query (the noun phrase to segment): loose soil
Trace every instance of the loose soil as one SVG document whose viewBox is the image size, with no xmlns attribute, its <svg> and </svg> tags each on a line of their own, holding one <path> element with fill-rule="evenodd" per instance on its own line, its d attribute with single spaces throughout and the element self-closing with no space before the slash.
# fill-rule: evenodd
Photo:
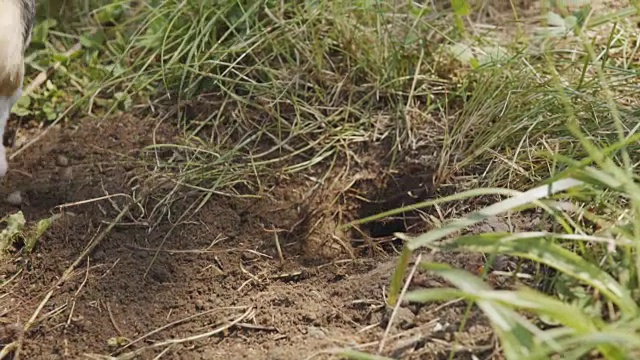
<svg viewBox="0 0 640 360">
<path fill-rule="evenodd" d="M 148 224 L 150 211 L 160 202 L 150 200 L 134 207 L 87 258 L 83 258 L 69 280 L 59 283 L 62 275 L 95 237 L 107 227 L 126 204 L 132 191 L 139 185 L 138 167 L 132 165 L 146 145 L 173 141 L 175 126 L 167 125 L 154 129 L 156 124 L 126 116 L 109 122 L 86 121 L 73 128 L 53 129 L 12 161 L 4 193 L 19 189 L 24 201 L 19 207 L 2 203 L 0 207 L 3 216 L 21 210 L 30 223 L 57 214 L 61 215 L 28 255 L 18 249 L 0 268 L 3 283 L 0 293 L 0 341 L 2 345 L 21 340 L 21 359 L 107 359 L 109 355 L 124 359 L 310 359 L 337 358 L 333 350 L 347 347 L 375 353 L 384 337 L 383 355 L 406 359 L 444 359 L 455 346 L 457 359 L 499 358 L 494 336 L 482 314 L 472 311 L 459 332 L 468 305 L 462 302 L 403 307 L 395 314 L 389 334 L 383 336 L 392 311 L 384 303 L 398 245 L 385 236 L 413 225 L 393 220 L 387 227 L 379 224 L 363 230 L 373 236 L 359 236 L 355 233 L 336 236 L 334 216 L 323 217 L 301 209 L 324 204 L 328 214 L 337 214 L 330 206 L 340 206 L 353 218 L 407 203 L 398 193 L 430 195 L 423 169 L 415 168 L 384 189 L 376 189 L 371 179 L 382 176 L 379 172 L 371 171 L 352 188 L 380 202 L 366 206 L 345 195 L 333 205 L 327 205 L 329 197 L 315 197 L 315 202 L 306 201 L 307 191 L 315 185 L 310 180 L 284 179 L 276 184 L 270 195 L 256 200 L 219 195 L 212 198 L 192 217 L 180 222 L 179 217 L 195 199 L 187 195 L 171 204 L 170 210 L 159 224 Z M 423 255 L 475 271 L 484 263 L 481 255 Z M 412 287 L 446 286 L 439 280 L 420 273 L 413 278 Z"/>
</svg>

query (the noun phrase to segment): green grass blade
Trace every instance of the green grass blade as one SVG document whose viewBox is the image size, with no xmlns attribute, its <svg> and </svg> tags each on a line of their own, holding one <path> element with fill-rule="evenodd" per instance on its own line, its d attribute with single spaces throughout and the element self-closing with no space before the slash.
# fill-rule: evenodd
<svg viewBox="0 0 640 360">
<path fill-rule="evenodd" d="M 503 350 L 505 355 L 508 359 L 521 359 L 527 357 L 535 341 L 535 333 L 542 333 L 537 327 L 514 311 L 508 307 L 491 300 L 485 299 L 480 295 L 491 291 L 490 287 L 477 277 L 463 270 L 455 269 L 443 264 L 430 263 L 422 262 L 421 267 L 427 270 L 435 273 L 454 285 L 463 293 L 476 295 L 477 299 L 476 304 L 490 320 L 504 348 Z M 416 294 L 411 296 L 415 298 Z"/>
<path fill-rule="evenodd" d="M 464 298 L 478 303 L 480 308 L 484 311 L 488 309 L 493 310 L 487 315 L 495 326 L 501 326 L 509 323 L 509 320 L 496 316 L 501 313 L 518 319 L 518 314 L 509 309 L 514 308 L 523 309 L 539 315 L 545 315 L 560 322 L 565 328 L 560 331 L 541 331 L 525 319 L 515 322 L 522 325 L 525 332 L 519 335 L 505 336 L 502 341 L 524 341 L 512 347 L 526 346 L 527 350 L 518 355 L 528 359 L 545 359 L 551 354 L 564 347 L 560 342 L 564 337 L 579 338 L 575 335 L 593 336 L 598 335 L 601 323 L 598 319 L 593 319 L 575 306 L 571 306 L 551 297 L 529 289 L 524 289 L 516 291 L 492 290 L 477 277 L 463 270 L 455 269 L 443 264 L 423 263 L 422 267 L 444 278 L 459 289 L 424 289 L 408 292 L 405 296 L 405 301 L 421 302 L 438 301 L 456 298 Z M 618 359 L 619 352 L 611 343 L 603 341 L 594 345 L 609 359 Z M 536 337 L 533 342 L 528 339 L 529 332 Z M 480 304 L 492 304 L 495 308 L 488 307 Z"/>
<path fill-rule="evenodd" d="M 510 198 L 489 206 L 479 211 L 473 213 L 465 217 L 452 222 L 440 228 L 431 231 L 412 239 L 407 245 L 412 250 L 429 245 L 436 241 L 441 239 L 446 236 L 494 216 L 499 215 L 549 196 L 583 184 L 582 182 L 571 178 L 559 180 L 551 184 L 540 186 Z"/>
<path fill-rule="evenodd" d="M 393 306 L 397 303 L 402 286 L 403 282 L 404 276 L 406 272 L 412 252 L 405 246 L 402 251 L 397 263 L 396 267 L 392 276 L 389 293 L 388 301 L 389 305 Z"/>
<path fill-rule="evenodd" d="M 612 302 L 619 306 L 624 314 L 631 317 L 637 315 L 638 307 L 628 290 L 624 287 L 610 275 L 596 265 L 589 262 L 577 254 L 549 241 L 544 237 L 519 236 L 520 234 L 507 235 L 496 233 L 464 236 L 456 239 L 452 242 L 441 247 L 447 250 L 465 250 L 477 252 L 507 254 L 524 258 L 547 265 L 557 270 L 583 282 L 597 289 Z"/>
<path fill-rule="evenodd" d="M 345 229 L 355 225 L 361 225 L 373 221 L 379 220 L 384 218 L 401 214 L 405 212 L 424 208 L 449 202 L 457 201 L 475 197 L 490 195 L 495 195 L 516 196 L 522 192 L 507 189 L 495 188 L 483 188 L 479 189 L 474 189 L 461 192 L 448 196 L 422 202 L 415 204 L 394 209 L 357 220 L 342 226 Z"/>
<path fill-rule="evenodd" d="M 524 309 L 540 314 L 545 315 L 561 323 L 564 325 L 582 333 L 587 333 L 599 330 L 592 319 L 583 313 L 576 307 L 568 305 L 554 298 L 525 288 L 517 291 L 495 290 L 482 290 L 475 292 L 453 289 L 425 289 L 415 290 L 407 293 L 403 299 L 407 301 L 418 302 L 440 301 L 458 298 L 464 298 L 475 301 L 480 300 L 485 300 L 495 302 L 510 307 Z M 440 269 L 434 270 L 434 272 L 439 275 Z"/>
</svg>

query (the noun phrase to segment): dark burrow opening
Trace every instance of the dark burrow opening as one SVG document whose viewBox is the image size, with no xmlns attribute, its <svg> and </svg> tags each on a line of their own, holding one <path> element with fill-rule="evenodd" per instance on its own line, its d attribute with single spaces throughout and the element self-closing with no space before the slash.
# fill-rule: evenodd
<svg viewBox="0 0 640 360">
<path fill-rule="evenodd" d="M 433 171 L 419 166 L 408 167 L 406 173 L 395 175 L 389 175 L 377 181 L 373 180 L 363 181 L 358 187 L 359 196 L 367 200 L 361 200 L 361 204 L 357 215 L 360 219 L 379 214 L 392 210 L 416 204 L 433 198 L 435 194 L 433 183 Z M 411 210 L 360 225 L 360 229 L 372 238 L 382 238 L 389 237 L 398 232 L 411 232 L 420 231 L 420 225 L 424 223 L 417 210 Z"/>
</svg>

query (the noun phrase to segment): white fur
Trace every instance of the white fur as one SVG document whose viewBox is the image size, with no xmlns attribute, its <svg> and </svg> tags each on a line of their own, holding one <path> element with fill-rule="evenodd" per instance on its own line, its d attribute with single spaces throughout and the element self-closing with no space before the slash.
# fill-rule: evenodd
<svg viewBox="0 0 640 360">
<path fill-rule="evenodd" d="M 0 96 L 0 178 L 3 178 L 6 174 L 8 170 L 8 163 L 6 155 L 6 150 L 3 144 L 3 140 L 6 124 L 11 112 L 11 110 L 16 101 L 20 98 L 22 93 L 22 89 L 18 88 L 14 94 L 14 95 L 9 97 L 5 96 Z"/>
<path fill-rule="evenodd" d="M 0 0 L 0 79 L 7 77 L 14 77 L 23 72 L 24 41 L 23 36 L 24 26 L 22 22 L 22 18 L 21 7 L 17 0 Z"/>
<path fill-rule="evenodd" d="M 0 89 L 0 178 L 5 176 L 8 169 L 8 164 L 6 156 L 6 150 L 2 142 L 7 121 L 10 115 L 12 107 L 22 94 L 22 90 L 24 71 L 24 40 L 23 36 L 24 26 L 22 19 L 21 5 L 18 0 L 0 0 L 0 85 L 5 84 L 4 88 Z"/>
</svg>

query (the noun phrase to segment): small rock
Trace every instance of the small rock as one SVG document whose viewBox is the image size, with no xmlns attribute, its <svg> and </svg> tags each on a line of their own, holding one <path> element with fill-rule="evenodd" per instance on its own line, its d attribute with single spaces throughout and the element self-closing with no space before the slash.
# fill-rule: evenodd
<svg viewBox="0 0 640 360">
<path fill-rule="evenodd" d="M 260 257 L 256 254 L 252 252 L 243 252 L 241 256 L 243 260 L 248 262 L 256 260 Z"/>
<path fill-rule="evenodd" d="M 397 323 L 401 329 L 407 329 L 412 327 L 415 326 L 415 314 L 409 309 L 404 307 L 400 307 L 397 312 L 395 321 L 397 321 Z"/>
<path fill-rule="evenodd" d="M 321 328 L 313 326 L 309 326 L 307 329 L 307 334 L 311 337 L 317 339 L 321 339 L 326 338 L 326 333 Z"/>
<path fill-rule="evenodd" d="M 171 275 L 169 271 L 167 269 L 163 268 L 158 268 L 156 269 L 151 271 L 150 277 L 157 282 L 161 284 L 167 283 L 171 281 Z"/>
<path fill-rule="evenodd" d="M 305 318 L 306 322 L 310 323 L 313 325 L 317 326 L 321 325 L 321 322 L 316 313 L 315 313 L 312 312 L 306 315 L 305 314 Z"/>
<path fill-rule="evenodd" d="M 16 206 L 22 204 L 22 197 L 20 191 L 14 191 L 7 196 L 6 201 L 8 204 Z"/>
<path fill-rule="evenodd" d="M 200 311 L 204 310 L 206 306 L 205 302 L 201 299 L 196 299 L 194 303 L 195 305 L 196 310 L 200 310 Z"/>
<path fill-rule="evenodd" d="M 136 166 L 137 165 L 133 162 L 128 162 L 123 165 L 124 170 L 128 172 L 134 170 Z"/>
<path fill-rule="evenodd" d="M 59 174 L 60 180 L 67 181 L 69 181 L 73 179 L 73 172 L 71 167 L 66 167 L 61 169 L 60 168 Z"/>
<path fill-rule="evenodd" d="M 56 159 L 57 164 L 62 167 L 66 167 L 69 165 L 69 161 L 67 157 L 63 155 L 58 155 Z"/>
<path fill-rule="evenodd" d="M 508 257 L 501 255 L 499 255 L 495 257 L 494 262 L 492 268 L 497 271 L 508 271 L 510 266 L 510 262 Z"/>
<path fill-rule="evenodd" d="M 97 250 L 93 255 L 93 259 L 96 260 L 101 260 L 105 258 L 105 252 L 102 250 Z"/>
<path fill-rule="evenodd" d="M 6 264 L 4 271 L 8 274 L 14 274 L 18 271 L 18 267 L 14 264 L 12 263 Z"/>
<path fill-rule="evenodd" d="M 401 329 L 407 329 L 415 326 L 415 314 L 409 309 L 405 307 L 400 307 L 395 315 L 394 319 L 393 317 L 394 326 Z M 393 312 L 393 308 L 387 308 L 384 312 L 380 324 L 381 327 L 386 327 L 391 319 Z"/>
</svg>

